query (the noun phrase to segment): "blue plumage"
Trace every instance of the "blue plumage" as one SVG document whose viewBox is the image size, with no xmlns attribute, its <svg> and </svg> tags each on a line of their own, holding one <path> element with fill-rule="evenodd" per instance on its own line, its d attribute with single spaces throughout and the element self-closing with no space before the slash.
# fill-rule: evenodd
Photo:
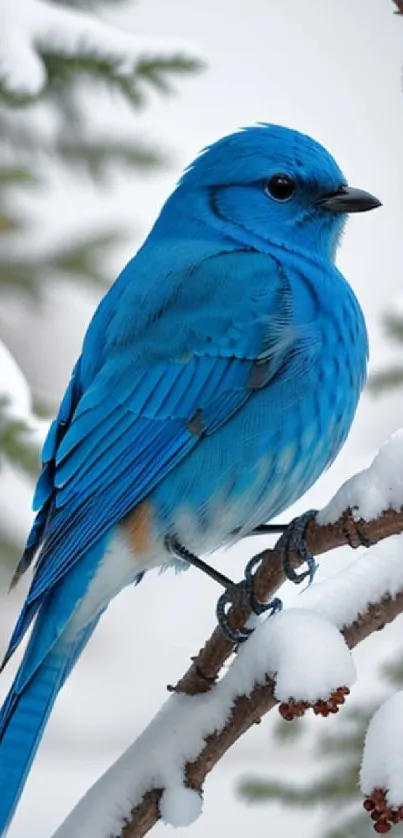
<svg viewBox="0 0 403 838">
<path fill-rule="evenodd" d="M 336 455 L 350 427 L 366 375 L 367 339 L 363 316 L 351 288 L 334 266 L 334 255 L 347 212 L 368 209 L 378 204 L 370 194 L 350 189 L 332 157 L 312 139 L 280 126 L 260 125 L 224 138 L 208 149 L 188 169 L 164 207 L 144 246 L 126 267 L 97 309 L 84 340 L 83 350 L 43 449 L 43 468 L 35 495 L 37 514 L 16 578 L 37 558 L 32 584 L 7 651 L 6 661 L 34 620 L 33 631 L 16 679 L 0 714 L 0 836 L 4 834 L 20 795 L 53 701 L 112 596 L 151 567 L 169 560 L 163 539 L 171 533 L 195 553 L 204 553 L 245 534 L 284 509 L 307 489 Z M 113 551 L 118 543 L 125 548 L 119 555 Z"/>
</svg>

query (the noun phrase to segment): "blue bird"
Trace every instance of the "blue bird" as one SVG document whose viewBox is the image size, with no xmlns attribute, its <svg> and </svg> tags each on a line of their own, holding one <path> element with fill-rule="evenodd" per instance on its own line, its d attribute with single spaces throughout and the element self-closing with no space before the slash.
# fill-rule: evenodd
<svg viewBox="0 0 403 838">
<path fill-rule="evenodd" d="M 307 136 L 280 126 L 260 124 L 225 137 L 206 149 L 188 169 L 164 206 L 147 239 L 102 300 L 90 324 L 57 417 L 43 447 L 43 466 L 33 501 L 37 514 L 14 581 L 35 561 L 33 580 L 4 658 L 6 663 L 30 627 L 34 626 L 23 660 L 0 714 L 0 835 L 4 835 L 19 799 L 53 703 L 112 597 L 153 567 L 173 561 L 169 544 L 176 543 L 198 557 L 247 535 L 297 500 L 330 464 L 346 439 L 366 377 L 368 346 L 364 318 L 353 291 L 333 263 L 347 213 L 379 207 L 379 201 L 367 192 L 349 187 L 335 161 L 324 148 Z"/>
</svg>

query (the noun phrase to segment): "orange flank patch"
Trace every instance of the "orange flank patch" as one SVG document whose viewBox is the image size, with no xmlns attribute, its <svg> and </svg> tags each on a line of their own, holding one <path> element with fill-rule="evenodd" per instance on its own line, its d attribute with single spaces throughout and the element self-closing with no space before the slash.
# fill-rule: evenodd
<svg viewBox="0 0 403 838">
<path fill-rule="evenodd" d="M 144 501 L 137 506 L 122 520 L 122 524 L 126 538 L 133 553 L 138 554 L 146 553 L 150 545 L 151 525 L 151 506 L 149 501 Z"/>
</svg>

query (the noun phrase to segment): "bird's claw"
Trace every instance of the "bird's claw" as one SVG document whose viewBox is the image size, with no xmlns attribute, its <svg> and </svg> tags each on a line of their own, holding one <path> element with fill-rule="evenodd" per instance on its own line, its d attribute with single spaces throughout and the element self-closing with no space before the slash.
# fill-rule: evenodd
<svg viewBox="0 0 403 838">
<path fill-rule="evenodd" d="M 249 604 L 248 590 L 247 592 L 248 585 L 245 579 L 238 583 L 235 583 L 227 588 L 217 601 L 216 612 L 217 620 L 221 630 L 224 635 L 231 643 L 238 644 L 246 640 L 252 632 L 252 629 L 247 628 L 246 626 L 242 629 L 235 628 L 231 626 L 228 618 L 228 611 L 233 606 Z"/>
<path fill-rule="evenodd" d="M 268 611 L 275 613 L 282 609 L 282 602 L 278 597 L 268 602 L 264 602 L 257 599 L 254 593 L 254 576 L 258 567 L 262 560 L 261 555 L 255 555 L 246 565 L 244 573 L 245 581 L 248 585 L 249 597 L 248 603 L 253 613 L 258 616 Z"/>
<path fill-rule="evenodd" d="M 279 544 L 283 557 L 283 567 L 285 575 L 289 580 L 296 584 L 300 584 L 306 579 L 308 579 L 308 585 L 312 582 L 317 569 L 317 564 L 313 556 L 309 553 L 305 537 L 306 530 L 309 523 L 317 514 L 317 510 L 310 510 L 302 515 L 292 520 L 286 529 L 280 540 Z M 293 553 L 298 555 L 301 560 L 307 565 L 307 569 L 301 572 L 296 572 L 291 564 L 290 558 Z"/>
<path fill-rule="evenodd" d="M 261 560 L 260 556 L 255 556 L 248 563 L 245 569 L 245 574 L 244 579 L 239 582 L 228 586 L 217 602 L 216 614 L 218 623 L 224 635 L 231 643 L 238 644 L 245 641 L 252 634 L 253 629 L 245 626 L 241 629 L 234 628 L 230 625 L 228 617 L 229 607 L 243 605 L 251 609 L 252 613 L 258 616 L 268 611 L 275 613 L 282 609 L 282 603 L 280 599 L 275 598 L 269 602 L 262 602 L 256 599 L 254 593 L 254 573 Z"/>
</svg>

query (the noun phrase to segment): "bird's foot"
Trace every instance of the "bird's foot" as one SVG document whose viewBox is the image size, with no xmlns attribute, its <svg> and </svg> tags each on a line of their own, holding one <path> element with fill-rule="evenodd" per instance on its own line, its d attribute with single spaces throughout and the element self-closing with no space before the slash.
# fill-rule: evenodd
<svg viewBox="0 0 403 838">
<path fill-rule="evenodd" d="M 258 616 L 269 611 L 273 614 L 282 609 L 282 603 L 280 599 L 275 598 L 269 602 L 262 602 L 256 599 L 254 593 L 254 575 L 257 566 L 261 561 L 260 556 L 255 556 L 246 564 L 244 579 L 240 582 L 229 585 L 221 596 L 218 601 L 216 610 L 217 620 L 221 630 L 225 637 L 232 643 L 238 644 L 245 641 L 254 630 L 246 626 L 242 629 L 238 629 L 231 626 L 229 619 L 229 609 L 234 606 L 245 606 Z"/>
<path fill-rule="evenodd" d="M 279 542 L 279 547 L 282 552 L 284 573 L 289 580 L 296 584 L 300 584 L 307 578 L 310 585 L 317 570 L 317 565 L 313 556 L 310 555 L 307 545 L 305 536 L 307 527 L 310 522 L 317 514 L 317 510 L 310 510 L 302 515 L 292 520 L 285 530 Z M 296 572 L 291 564 L 291 558 L 292 554 L 296 554 L 307 567 L 303 572 Z"/>
<path fill-rule="evenodd" d="M 184 561 L 196 567 L 225 588 L 224 592 L 218 600 L 216 612 L 219 625 L 225 637 L 232 643 L 238 644 L 248 638 L 252 632 L 252 628 L 235 629 L 230 625 L 228 613 L 231 606 L 244 605 L 256 615 L 260 615 L 268 610 L 274 613 L 282 609 L 282 602 L 276 598 L 269 602 L 259 602 L 254 596 L 253 576 L 257 566 L 262 559 L 258 556 L 253 557 L 246 566 L 244 579 L 240 582 L 236 583 L 209 565 L 182 545 L 175 535 L 167 535 L 165 539 L 166 548 L 171 555 Z"/>
</svg>

